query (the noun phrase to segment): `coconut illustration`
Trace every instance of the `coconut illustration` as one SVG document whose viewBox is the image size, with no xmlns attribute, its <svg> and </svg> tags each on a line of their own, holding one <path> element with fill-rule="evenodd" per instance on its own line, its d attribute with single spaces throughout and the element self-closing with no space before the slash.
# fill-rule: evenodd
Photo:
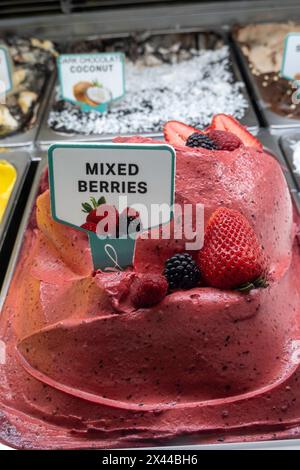
<svg viewBox="0 0 300 470">
<path fill-rule="evenodd" d="M 97 82 L 78 82 L 73 88 L 73 93 L 76 100 L 87 104 L 91 106 L 96 106 L 100 104 L 108 102 L 112 99 L 112 94 L 110 90 Z"/>
</svg>

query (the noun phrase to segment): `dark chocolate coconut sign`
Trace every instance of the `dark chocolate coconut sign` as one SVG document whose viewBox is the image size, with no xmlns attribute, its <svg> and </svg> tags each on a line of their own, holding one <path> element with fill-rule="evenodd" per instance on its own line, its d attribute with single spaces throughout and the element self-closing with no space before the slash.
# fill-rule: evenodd
<svg viewBox="0 0 300 470">
<path fill-rule="evenodd" d="M 48 152 L 52 215 L 55 221 L 88 232 L 95 269 L 110 270 L 120 270 L 132 264 L 136 238 L 150 229 L 167 223 L 173 218 L 175 165 L 175 151 L 171 146 L 163 144 L 71 144 L 52 144 Z"/>
<path fill-rule="evenodd" d="M 117 52 L 110 53 L 78 54 L 62 54 L 57 58 L 61 93 L 63 99 L 79 105 L 83 111 L 87 111 L 92 109 L 101 112 L 106 110 L 110 102 L 119 99 L 125 95 L 125 65 L 124 54 Z"/>
</svg>

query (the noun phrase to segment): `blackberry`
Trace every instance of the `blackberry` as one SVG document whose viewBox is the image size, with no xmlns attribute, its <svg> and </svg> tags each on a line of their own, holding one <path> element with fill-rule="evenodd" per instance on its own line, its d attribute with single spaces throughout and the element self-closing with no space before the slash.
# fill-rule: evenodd
<svg viewBox="0 0 300 470">
<path fill-rule="evenodd" d="M 184 289 L 190 289 L 197 286 L 199 282 L 200 278 L 200 271 L 192 257 L 187 253 L 183 253 L 181 254 L 177 254 L 167 260 L 165 264 L 164 276 L 165 276 L 168 282 L 169 286 L 169 290 Z"/>
<path fill-rule="evenodd" d="M 186 142 L 186 146 L 195 148 L 200 147 L 210 150 L 216 150 L 217 148 L 216 144 L 205 134 L 200 134 L 202 133 L 195 132 L 189 136 Z"/>
</svg>

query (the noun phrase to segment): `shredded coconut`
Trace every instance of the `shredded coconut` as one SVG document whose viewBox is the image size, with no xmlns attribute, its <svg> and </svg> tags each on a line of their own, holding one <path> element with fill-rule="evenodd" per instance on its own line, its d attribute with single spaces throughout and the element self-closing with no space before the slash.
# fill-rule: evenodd
<svg viewBox="0 0 300 470">
<path fill-rule="evenodd" d="M 209 124 L 213 115 L 217 113 L 229 113 L 239 119 L 243 117 L 247 104 L 241 91 L 243 84 L 234 81 L 230 66 L 228 46 L 225 46 L 215 51 L 208 50 L 196 52 L 193 58 L 174 64 L 163 64 L 151 67 L 147 67 L 129 62 L 126 67 L 126 94 L 124 98 L 115 104 L 105 113 L 99 113 L 95 111 L 82 112 L 76 105 L 63 101 L 58 101 L 50 113 L 48 120 L 49 126 L 59 132 L 88 134 L 127 134 L 151 132 L 161 132 L 164 123 L 170 119 L 179 120 L 196 127 L 203 127 Z"/>
</svg>

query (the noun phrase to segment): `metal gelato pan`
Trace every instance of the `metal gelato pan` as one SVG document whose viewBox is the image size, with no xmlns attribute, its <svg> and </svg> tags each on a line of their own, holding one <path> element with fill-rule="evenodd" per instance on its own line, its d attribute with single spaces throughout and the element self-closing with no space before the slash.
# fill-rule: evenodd
<svg viewBox="0 0 300 470">
<path fill-rule="evenodd" d="M 259 124 L 237 65 L 224 33 L 211 31 L 175 31 L 170 30 L 159 33 L 147 33 L 108 36 L 74 40 L 69 45 L 68 51 L 78 53 L 112 51 L 122 51 L 130 61 L 127 65 L 128 90 L 125 99 L 113 105 L 106 116 L 95 112 L 85 113 L 73 105 L 59 99 L 59 88 L 54 89 L 46 110 L 38 137 L 38 143 L 43 147 L 53 142 L 74 140 L 79 141 L 108 140 L 114 135 L 131 135 L 135 134 L 152 136 L 161 133 L 163 123 L 169 119 L 184 120 L 199 128 L 209 124 L 211 115 L 220 112 L 236 113 L 242 124 L 253 130 L 258 129 Z M 196 82 L 188 82 L 192 74 L 201 85 L 197 91 Z M 196 55 L 199 50 L 204 52 L 198 60 Z M 192 118 L 187 120 L 189 113 Z"/>
</svg>

